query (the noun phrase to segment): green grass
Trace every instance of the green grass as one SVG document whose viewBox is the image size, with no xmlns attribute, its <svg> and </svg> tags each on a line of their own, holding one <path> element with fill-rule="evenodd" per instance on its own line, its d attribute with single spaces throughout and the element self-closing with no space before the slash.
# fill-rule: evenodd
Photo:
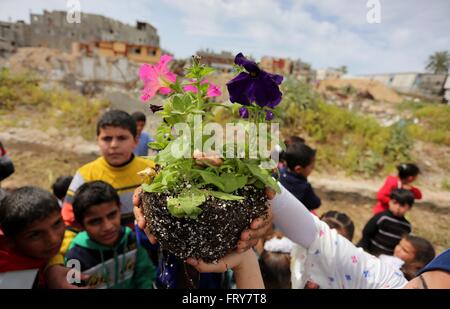
<svg viewBox="0 0 450 309">
<path fill-rule="evenodd" d="M 401 111 L 410 111 L 415 118 L 419 119 L 419 124 L 410 124 L 407 129 L 410 135 L 413 137 L 426 142 L 431 142 L 437 144 L 442 144 L 450 146 L 450 105 L 444 105 L 439 103 L 427 102 L 419 102 L 405 101 L 397 107 Z"/>
<path fill-rule="evenodd" d="M 389 127 L 383 127 L 372 117 L 363 115 L 325 103 L 315 91 L 308 85 L 295 81 L 287 81 L 283 87 L 284 97 L 281 110 L 284 123 L 283 132 L 287 135 L 295 134 L 306 135 L 309 143 L 315 144 L 318 149 L 317 159 L 321 168 L 338 167 L 344 170 L 349 174 L 358 173 L 369 175 L 377 174 L 381 171 L 391 171 L 398 162 L 410 160 L 413 141 L 405 123 L 400 122 Z"/>
<path fill-rule="evenodd" d="M 97 117 L 111 104 L 104 100 L 94 99 L 90 99 L 74 92 L 57 88 L 46 90 L 41 87 L 39 79 L 30 74 L 15 75 L 3 68 L 0 72 L 0 94 L 1 126 L 6 127 L 10 127 L 24 119 L 36 124 L 42 129 L 53 127 L 62 130 L 69 130 L 72 136 L 79 135 L 86 139 L 93 139 L 95 136 L 95 125 Z"/>
</svg>

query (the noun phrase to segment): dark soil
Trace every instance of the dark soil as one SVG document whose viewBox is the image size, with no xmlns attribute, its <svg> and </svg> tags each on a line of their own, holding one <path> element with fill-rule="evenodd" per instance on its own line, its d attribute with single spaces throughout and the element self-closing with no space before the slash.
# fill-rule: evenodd
<svg viewBox="0 0 450 309">
<path fill-rule="evenodd" d="M 176 218 L 170 214 L 166 206 L 166 200 L 169 195 L 168 193 L 152 193 L 144 192 L 142 197 L 144 214 L 148 223 L 149 231 L 156 236 L 163 249 L 167 250 L 183 260 L 189 257 L 200 258 L 207 262 L 214 262 L 226 255 L 229 251 L 235 248 L 240 237 L 241 232 L 248 227 L 252 219 L 262 216 L 267 209 L 267 200 L 263 190 L 252 187 L 246 187 L 237 191 L 237 195 L 247 197 L 242 201 L 226 201 L 209 196 L 202 206 L 202 211 L 197 220 L 186 218 Z"/>
</svg>

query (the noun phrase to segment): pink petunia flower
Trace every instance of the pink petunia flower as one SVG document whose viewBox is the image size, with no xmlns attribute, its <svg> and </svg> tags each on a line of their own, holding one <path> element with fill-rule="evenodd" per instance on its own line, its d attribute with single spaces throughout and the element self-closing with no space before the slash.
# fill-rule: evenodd
<svg viewBox="0 0 450 309">
<path fill-rule="evenodd" d="M 139 74 L 140 78 L 144 83 L 144 87 L 142 91 L 141 100 L 146 101 L 150 99 L 155 96 L 158 90 L 160 94 L 166 95 L 172 92 L 170 85 L 171 84 L 176 82 L 176 75 L 170 71 L 167 65 L 172 59 L 172 57 L 168 55 L 163 55 L 160 59 L 159 63 L 155 67 L 154 65 L 144 64 L 140 67 Z"/>
<path fill-rule="evenodd" d="M 220 96 L 222 95 L 220 88 L 207 80 L 205 80 L 201 82 L 201 85 L 208 83 L 209 83 L 209 86 L 207 92 L 207 96 L 210 98 Z M 195 85 L 191 84 L 183 86 L 183 90 L 187 92 L 197 93 L 198 91 L 197 87 Z"/>
<path fill-rule="evenodd" d="M 211 83 L 210 83 L 209 87 L 207 91 L 207 96 L 211 98 L 213 97 L 217 97 L 222 95 L 220 88 L 220 87 Z"/>
</svg>

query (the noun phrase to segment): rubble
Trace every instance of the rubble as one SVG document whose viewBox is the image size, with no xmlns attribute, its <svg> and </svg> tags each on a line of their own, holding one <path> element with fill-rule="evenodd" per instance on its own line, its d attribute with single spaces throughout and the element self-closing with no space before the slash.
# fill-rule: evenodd
<svg viewBox="0 0 450 309">
<path fill-rule="evenodd" d="M 403 101 L 401 96 L 400 96 L 393 90 L 379 82 L 360 79 L 331 79 L 321 81 L 318 87 L 319 93 L 327 94 L 327 92 L 331 92 L 343 99 L 347 99 L 351 96 L 357 95 L 361 98 L 368 98 L 379 101 L 397 104 Z"/>
</svg>

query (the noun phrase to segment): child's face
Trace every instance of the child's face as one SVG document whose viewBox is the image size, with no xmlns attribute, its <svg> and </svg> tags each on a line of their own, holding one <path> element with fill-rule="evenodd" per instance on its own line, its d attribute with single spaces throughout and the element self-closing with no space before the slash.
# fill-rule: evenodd
<svg viewBox="0 0 450 309">
<path fill-rule="evenodd" d="M 143 121 L 137 121 L 136 123 L 137 129 L 137 133 L 139 136 L 142 132 L 145 126 L 145 122 Z"/>
<path fill-rule="evenodd" d="M 418 175 L 414 176 L 409 176 L 404 182 L 404 184 L 410 184 L 412 183 L 417 179 Z"/>
<path fill-rule="evenodd" d="M 123 164 L 130 160 L 133 151 L 137 144 L 136 140 L 129 130 L 119 127 L 108 126 L 104 128 L 101 128 L 97 140 L 99 146 L 102 154 L 105 158 L 108 163 L 114 166 L 118 166 Z"/>
<path fill-rule="evenodd" d="M 316 161 L 315 156 L 311 161 L 312 162 L 308 165 L 309 166 L 303 167 L 299 165 L 295 167 L 295 171 L 296 173 L 304 176 L 304 177 L 308 177 L 311 174 L 315 167 L 315 163 Z"/>
<path fill-rule="evenodd" d="M 411 207 L 407 204 L 401 204 L 394 200 L 391 200 L 389 203 L 389 209 L 394 215 L 395 216 L 401 218 L 399 217 L 404 217 L 405 214 L 409 211 Z"/>
<path fill-rule="evenodd" d="M 394 255 L 402 260 L 406 263 L 410 263 L 414 261 L 416 253 L 415 249 L 410 242 L 405 239 L 401 239 L 401 240 L 394 250 Z"/>
<path fill-rule="evenodd" d="M 18 250 L 23 254 L 33 258 L 48 260 L 58 253 L 64 237 L 65 227 L 60 213 L 58 210 L 44 219 L 34 221 L 14 238 L 14 243 Z"/>
<path fill-rule="evenodd" d="M 119 207 L 114 201 L 93 206 L 88 208 L 83 219 L 83 225 L 90 238 L 100 244 L 107 246 L 114 246 L 119 239 L 120 235 L 120 224 L 121 216 Z"/>
</svg>

